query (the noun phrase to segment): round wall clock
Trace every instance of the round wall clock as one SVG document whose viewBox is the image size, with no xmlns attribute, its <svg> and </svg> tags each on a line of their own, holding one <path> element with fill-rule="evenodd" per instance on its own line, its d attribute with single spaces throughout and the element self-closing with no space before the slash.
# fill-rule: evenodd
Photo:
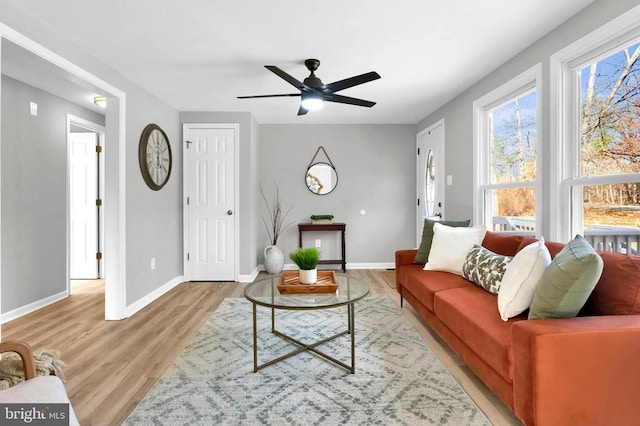
<svg viewBox="0 0 640 426">
<path fill-rule="evenodd" d="M 148 124 L 142 132 L 139 144 L 139 164 L 143 178 L 147 185 L 153 190 L 159 190 L 166 184 L 170 176 L 172 164 L 172 156 L 169 141 L 165 133 L 160 127 L 155 124 Z"/>
</svg>

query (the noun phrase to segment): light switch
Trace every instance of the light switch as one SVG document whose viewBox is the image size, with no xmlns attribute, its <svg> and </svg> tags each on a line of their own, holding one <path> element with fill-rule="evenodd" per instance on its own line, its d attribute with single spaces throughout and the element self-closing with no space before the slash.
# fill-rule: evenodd
<svg viewBox="0 0 640 426">
<path fill-rule="evenodd" d="M 446 182 L 447 186 L 452 186 L 452 175 L 447 175 L 446 178 Z"/>
<path fill-rule="evenodd" d="M 30 102 L 30 114 L 33 116 L 37 116 L 38 114 L 38 107 L 37 103 L 33 102 Z"/>
</svg>

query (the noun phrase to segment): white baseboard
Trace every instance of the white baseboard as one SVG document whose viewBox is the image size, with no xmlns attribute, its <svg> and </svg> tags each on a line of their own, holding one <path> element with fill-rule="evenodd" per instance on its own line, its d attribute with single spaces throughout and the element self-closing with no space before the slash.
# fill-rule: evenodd
<svg viewBox="0 0 640 426">
<path fill-rule="evenodd" d="M 252 272 L 251 274 L 247 275 L 239 275 L 238 278 L 238 282 L 243 283 L 249 283 L 254 281 L 258 275 L 260 271 L 264 269 L 263 265 L 258 265 Z"/>
<path fill-rule="evenodd" d="M 35 311 L 42 308 L 59 301 L 69 296 L 67 289 L 65 291 L 52 295 L 24 306 L 20 307 L 8 312 L 2 314 L 0 321 L 3 324 Z"/>
<path fill-rule="evenodd" d="M 157 299 L 176 286 L 184 282 L 184 276 L 177 276 L 167 283 L 130 305 L 125 308 L 125 317 L 129 317 L 133 315 Z"/>
</svg>

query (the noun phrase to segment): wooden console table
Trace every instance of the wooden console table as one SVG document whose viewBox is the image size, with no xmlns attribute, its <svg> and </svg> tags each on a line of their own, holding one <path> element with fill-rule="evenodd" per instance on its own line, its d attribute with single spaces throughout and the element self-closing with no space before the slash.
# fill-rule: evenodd
<svg viewBox="0 0 640 426">
<path fill-rule="evenodd" d="M 320 260 L 318 264 L 341 264 L 343 272 L 346 272 L 346 246 L 345 233 L 346 223 L 315 224 L 311 223 L 298 223 L 299 231 L 299 247 L 302 247 L 302 236 L 303 232 L 311 232 L 334 231 L 341 231 L 341 252 L 342 256 L 341 259 Z"/>
</svg>

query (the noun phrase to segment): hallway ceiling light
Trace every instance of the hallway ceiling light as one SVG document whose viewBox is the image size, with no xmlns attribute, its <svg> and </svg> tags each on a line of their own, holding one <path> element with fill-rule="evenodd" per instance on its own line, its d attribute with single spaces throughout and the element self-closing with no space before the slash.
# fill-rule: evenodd
<svg viewBox="0 0 640 426">
<path fill-rule="evenodd" d="M 96 105 L 101 107 L 104 108 L 106 107 L 106 97 L 104 96 L 95 96 L 93 99 L 93 103 Z"/>
</svg>

